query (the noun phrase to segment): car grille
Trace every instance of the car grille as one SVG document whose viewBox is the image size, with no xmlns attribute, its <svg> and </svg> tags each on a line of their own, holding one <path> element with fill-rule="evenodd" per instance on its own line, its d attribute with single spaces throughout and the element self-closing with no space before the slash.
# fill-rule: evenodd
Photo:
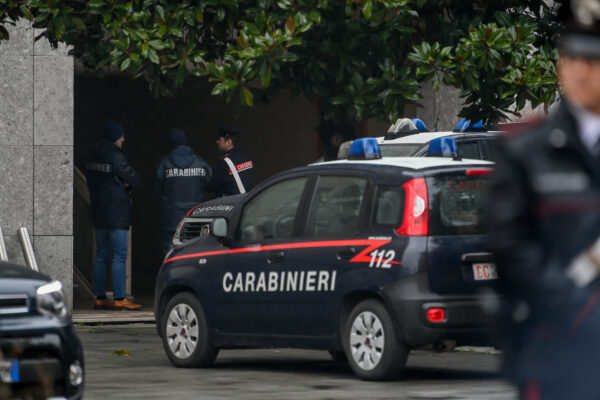
<svg viewBox="0 0 600 400">
<path fill-rule="evenodd" d="M 179 239 L 181 242 L 185 242 L 200 236 L 207 236 L 210 232 L 210 222 L 202 221 L 185 221 L 181 229 Z"/>
<path fill-rule="evenodd" d="M 28 296 L 25 294 L 10 294 L 8 295 L 0 295 L 0 314 L 13 314 L 26 313 L 29 311 L 29 307 Z"/>
</svg>

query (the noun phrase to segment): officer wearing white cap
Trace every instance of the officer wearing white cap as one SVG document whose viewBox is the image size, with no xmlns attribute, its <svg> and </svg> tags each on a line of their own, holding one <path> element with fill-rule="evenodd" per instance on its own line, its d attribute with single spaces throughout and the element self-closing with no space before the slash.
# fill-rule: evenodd
<svg viewBox="0 0 600 400">
<path fill-rule="evenodd" d="M 497 166 L 492 178 L 489 219 L 490 244 L 496 254 L 501 285 L 510 302 L 503 320 L 509 329 L 505 331 L 504 357 L 506 374 L 519 389 L 520 399 L 600 399 L 600 339 L 600 171 L 600 0 L 572 0 L 563 3 L 558 14 L 565 27 L 559 41 L 560 59 L 557 68 L 563 96 L 561 103 L 549 117 L 527 130 L 498 141 L 496 155 Z"/>
<path fill-rule="evenodd" d="M 254 169 L 253 163 L 249 156 L 240 148 L 237 142 L 241 132 L 240 128 L 220 123 L 217 126 L 217 138 L 216 143 L 219 150 L 223 153 L 223 157 L 216 162 L 213 167 L 213 178 L 207 188 L 207 191 L 215 193 L 217 197 L 233 195 L 247 192 L 252 188 L 254 179 Z"/>
</svg>

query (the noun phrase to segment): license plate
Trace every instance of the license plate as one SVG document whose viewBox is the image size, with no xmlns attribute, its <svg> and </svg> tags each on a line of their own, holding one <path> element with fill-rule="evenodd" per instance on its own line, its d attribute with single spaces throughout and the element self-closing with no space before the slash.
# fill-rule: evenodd
<svg viewBox="0 0 600 400">
<path fill-rule="evenodd" d="M 474 279 L 477 280 L 492 280 L 498 278 L 495 264 L 491 263 L 475 263 L 472 265 L 473 269 Z"/>
<path fill-rule="evenodd" d="M 20 377 L 19 362 L 16 360 L 12 360 L 10 361 L 0 361 L 0 380 L 5 383 L 12 383 L 20 381 Z"/>
</svg>

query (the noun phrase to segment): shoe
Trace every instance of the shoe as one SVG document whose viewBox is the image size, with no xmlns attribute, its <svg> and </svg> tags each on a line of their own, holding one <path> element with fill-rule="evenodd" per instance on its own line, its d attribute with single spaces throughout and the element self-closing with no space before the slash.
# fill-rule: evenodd
<svg viewBox="0 0 600 400">
<path fill-rule="evenodd" d="M 132 303 L 129 299 L 125 298 L 121 300 L 114 300 L 114 309 L 117 310 L 138 310 L 142 308 L 141 304 Z"/>
<path fill-rule="evenodd" d="M 94 304 L 93 306 L 94 310 L 102 310 L 113 309 L 114 307 L 114 302 L 109 299 L 105 298 L 103 299 L 96 299 L 94 300 Z"/>
</svg>

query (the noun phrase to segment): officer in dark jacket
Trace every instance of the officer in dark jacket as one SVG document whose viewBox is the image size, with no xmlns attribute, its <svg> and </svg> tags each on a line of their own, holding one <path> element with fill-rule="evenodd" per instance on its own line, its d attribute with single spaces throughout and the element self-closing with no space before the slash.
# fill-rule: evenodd
<svg viewBox="0 0 600 400">
<path fill-rule="evenodd" d="M 504 347 L 506 374 L 519 387 L 521 399 L 600 399 L 600 278 L 600 162 L 600 44 L 600 0 L 581 0 L 561 6 L 560 15 L 567 27 L 559 42 L 561 57 L 558 67 L 559 77 L 564 96 L 560 105 L 549 117 L 526 131 L 499 139 L 496 154 L 497 166 L 492 178 L 489 220 L 491 246 L 496 253 L 501 283 L 509 302 L 504 318 L 506 329 Z"/>
<path fill-rule="evenodd" d="M 172 149 L 168 154 L 161 159 L 157 166 L 154 181 L 154 190 L 160 197 L 161 210 L 160 219 L 160 226 L 162 234 L 162 245 L 165 253 L 169 250 L 174 233 L 178 224 L 190 208 L 202 201 L 205 188 L 212 176 L 212 171 L 203 158 L 195 154 L 193 150 L 187 144 L 187 139 L 183 130 L 175 128 L 169 133 L 169 144 Z"/>
<path fill-rule="evenodd" d="M 125 263 L 127 256 L 128 233 L 131 222 L 131 207 L 130 194 L 131 190 L 141 185 L 141 178 L 129 163 L 121 148 L 125 140 L 124 131 L 120 125 L 113 123 L 108 123 L 104 129 L 103 136 L 96 144 L 92 150 L 86 166 L 87 182 L 90 194 L 91 202 L 92 221 L 95 228 L 96 246 L 94 289 L 96 297 L 94 308 L 99 309 L 114 308 L 132 310 L 141 308 L 140 304 L 134 304 L 125 297 Z M 112 270 L 114 301 L 106 298 L 105 285 L 105 271 L 111 249 L 113 254 L 112 263 Z"/>
<path fill-rule="evenodd" d="M 207 190 L 215 193 L 217 197 L 227 196 L 237 194 L 244 193 L 250 190 L 253 186 L 254 176 L 253 162 L 249 157 L 236 143 L 241 132 L 238 128 L 221 124 L 217 126 L 217 139 L 216 143 L 219 150 L 223 153 L 223 157 L 217 161 L 213 167 L 213 178 L 208 187 Z"/>
</svg>

